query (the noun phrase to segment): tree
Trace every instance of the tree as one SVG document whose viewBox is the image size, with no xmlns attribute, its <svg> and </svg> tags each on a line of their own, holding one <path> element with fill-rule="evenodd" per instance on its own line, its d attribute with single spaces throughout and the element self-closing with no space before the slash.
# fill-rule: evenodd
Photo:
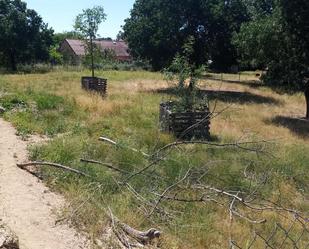
<svg viewBox="0 0 309 249">
<path fill-rule="evenodd" d="M 63 64 L 64 60 L 63 59 L 63 55 L 58 51 L 59 45 L 57 46 L 52 46 L 49 51 L 49 55 L 51 64 L 55 65 L 56 64 Z"/>
<path fill-rule="evenodd" d="M 58 46 L 66 39 L 75 39 L 80 40 L 78 39 L 83 39 L 83 36 L 79 33 L 75 31 L 64 31 L 66 32 L 59 33 L 55 33 L 53 37 L 53 40 L 54 46 Z"/>
<path fill-rule="evenodd" d="M 308 36 L 309 22 L 307 18 L 309 11 L 309 2 L 305 1 L 296 1 L 278 0 L 272 2 L 271 8 L 268 5 L 268 11 L 261 11 L 261 8 L 256 8 L 255 11 L 251 11 L 251 21 L 242 25 L 240 32 L 234 38 L 234 43 L 238 49 L 242 65 L 253 68 L 268 68 L 267 72 L 263 79 L 264 82 L 278 91 L 291 93 L 299 91 L 303 91 L 305 94 L 307 110 L 306 117 L 309 120 L 309 87 L 307 77 L 309 77 L 308 73 L 309 61 L 309 51 L 308 47 L 309 41 Z M 259 6 L 260 1 L 255 0 L 256 5 L 252 6 Z M 253 4 L 254 0 L 251 0 L 251 4 Z"/>
<path fill-rule="evenodd" d="M 295 70 L 298 77 L 296 78 L 292 87 L 297 90 L 303 90 L 305 95 L 307 111 L 306 114 L 306 118 L 309 119 L 309 17 L 308 19 L 309 11 L 309 2 L 305 0 L 295 0 L 291 1 L 285 0 L 281 0 L 282 11 L 282 15 L 285 21 L 286 26 L 290 36 L 292 46 L 291 51 L 297 62 Z"/>
<path fill-rule="evenodd" d="M 49 48 L 52 44 L 52 40 L 53 30 L 47 27 L 49 26 L 43 22 L 42 19 L 34 10 L 28 9 L 26 4 L 20 0 L 0 0 L 0 53 L 3 65 L 16 72 L 18 62 L 19 63 L 32 63 L 40 61 L 47 61 L 49 57 Z"/>
<path fill-rule="evenodd" d="M 99 26 L 106 19 L 106 15 L 104 12 L 104 8 L 100 6 L 96 6 L 91 9 L 87 9 L 83 10 L 83 13 L 79 14 L 76 18 L 74 27 L 76 31 L 81 33 L 83 36 L 87 45 L 88 50 L 90 53 L 91 59 L 92 77 L 94 77 L 94 58 L 93 54 L 94 48 L 93 40 L 96 38 Z"/>
<path fill-rule="evenodd" d="M 116 38 L 117 41 L 119 41 L 124 39 L 124 32 L 121 30 L 120 30 L 117 35 Z"/>
<path fill-rule="evenodd" d="M 195 42 L 193 36 L 187 38 L 187 40 L 182 49 L 181 53 L 177 53 L 177 54 L 169 67 L 165 69 L 165 75 L 167 80 L 172 81 L 177 80 L 177 86 L 175 89 L 175 94 L 180 98 L 176 103 L 178 110 L 190 112 L 207 108 L 208 108 L 208 103 L 205 102 L 205 98 L 198 96 L 197 91 L 197 81 L 201 78 L 202 74 L 205 70 L 204 66 L 198 67 L 193 58 L 194 52 L 194 46 Z M 189 79 L 189 84 L 187 87 L 185 83 Z"/>
<path fill-rule="evenodd" d="M 267 68 L 271 62 L 277 58 L 282 57 L 281 50 L 280 48 L 283 48 L 283 44 L 281 44 L 284 39 L 286 35 L 283 26 L 282 27 L 280 12 L 276 9 L 270 14 L 265 15 L 263 14 L 253 14 L 254 16 L 250 22 L 244 23 L 241 27 L 240 32 L 234 35 L 233 40 L 233 44 L 236 46 L 239 53 L 239 63 L 243 68 L 254 69 L 260 68 L 261 69 Z"/>
<path fill-rule="evenodd" d="M 67 61 L 67 56 L 63 56 L 63 55 L 59 50 L 60 47 L 62 42 L 66 39 L 75 39 L 79 40 L 83 38 L 83 36 L 79 33 L 75 31 L 64 31 L 66 32 L 56 33 L 53 36 L 53 44 L 49 50 L 49 52 L 50 62 L 53 64 L 62 64 Z"/>
<path fill-rule="evenodd" d="M 232 34 L 238 30 L 242 22 L 246 21 L 247 17 L 245 5 L 239 0 L 229 1 L 219 0 L 137 0 L 131 12 L 130 18 L 126 19 L 124 27 L 124 38 L 128 42 L 132 55 L 138 58 L 149 60 L 154 69 L 159 70 L 169 65 L 177 53 L 180 52 L 189 36 L 193 36 L 195 41 L 194 48 L 194 59 L 196 64 L 203 64 L 210 59 L 214 60 L 214 65 L 217 69 L 226 70 L 230 66 L 236 62 L 236 52 L 231 42 Z"/>
</svg>

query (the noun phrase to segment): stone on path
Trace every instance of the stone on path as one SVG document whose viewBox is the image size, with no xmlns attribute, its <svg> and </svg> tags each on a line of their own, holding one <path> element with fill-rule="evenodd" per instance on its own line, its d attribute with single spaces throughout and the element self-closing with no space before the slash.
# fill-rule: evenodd
<svg viewBox="0 0 309 249">
<path fill-rule="evenodd" d="M 0 223 L 0 249 L 19 249 L 19 244 L 17 236 L 6 226 L 5 225 Z"/>
</svg>

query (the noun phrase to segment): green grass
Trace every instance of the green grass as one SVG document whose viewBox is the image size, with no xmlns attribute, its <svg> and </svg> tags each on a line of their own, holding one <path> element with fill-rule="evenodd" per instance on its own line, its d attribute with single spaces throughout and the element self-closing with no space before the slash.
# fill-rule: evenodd
<svg viewBox="0 0 309 249">
<path fill-rule="evenodd" d="M 80 163 L 80 157 L 111 163 L 116 167 L 134 173 L 149 163 L 149 159 L 126 148 L 128 146 L 152 154 L 161 147 L 175 140 L 171 135 L 159 133 L 158 110 L 160 101 L 170 96 L 154 92 L 164 85 L 161 74 L 141 71 L 127 72 L 112 71 L 98 72 L 99 76 L 108 78 L 108 96 L 104 99 L 96 95 L 87 93 L 80 89 L 80 77 L 91 72 L 67 72 L 61 71 L 40 75 L 10 75 L 0 76 L 0 104 L 8 109 L 3 117 L 13 123 L 21 135 L 36 134 L 49 135 L 52 139 L 47 144 L 31 146 L 30 151 L 30 159 L 47 161 L 65 164 L 90 174 L 94 180 L 83 178 L 43 166 L 41 174 L 48 185 L 65 196 L 71 204 L 63 215 L 68 215 L 83 203 L 70 220 L 76 227 L 87 232 L 93 237 L 98 237 L 106 223 L 105 208 L 110 207 L 121 220 L 141 230 L 154 226 L 160 228 L 164 233 L 162 248 L 225 248 L 228 241 L 228 228 L 225 222 L 230 219 L 227 211 L 210 202 L 206 205 L 201 203 L 176 203 L 163 201 L 161 205 L 171 212 L 178 211 L 172 220 L 167 221 L 154 214 L 149 220 L 141 212 L 144 203 L 139 202 L 127 189 L 119 184 L 127 178 L 102 166 Z M 219 148 L 202 145 L 188 145 L 171 151 L 165 159 L 150 169 L 147 174 L 158 175 L 160 179 L 139 175 L 129 183 L 146 198 L 154 197 L 149 191 L 150 187 L 162 191 L 179 179 L 191 168 L 197 170 L 207 167 L 208 171 L 202 181 L 218 188 L 239 191 L 247 190 L 256 186 L 256 181 L 246 179 L 243 174 L 245 169 L 257 178 L 268 177 L 261 193 L 265 197 L 274 199 L 280 194 L 281 203 L 304 211 L 308 211 L 308 202 L 301 200 L 301 194 L 307 198 L 309 189 L 307 167 L 309 160 L 309 147 L 306 139 L 272 125 L 280 138 L 285 137 L 275 143 L 264 144 L 266 150 L 271 156 L 255 153 L 237 148 Z M 262 111 L 268 112 L 269 108 L 286 108 L 273 106 L 269 103 L 257 106 L 251 103 L 239 103 L 232 109 L 227 111 L 212 124 L 212 133 L 219 143 L 231 142 L 239 139 L 239 134 L 247 133 L 251 128 L 252 132 L 248 139 L 272 138 L 268 129 L 261 125 L 266 115 Z M 235 226 L 235 236 L 241 239 L 242 235 L 248 233 L 250 225 L 240 221 Z M 114 139 L 122 145 L 117 147 L 98 141 L 100 135 Z M 282 97 L 288 103 L 300 105 L 296 97 Z M 258 109 L 262 116 L 255 115 L 256 120 L 251 118 L 253 111 Z M 274 94 L 268 89 L 263 89 L 258 94 Z M 225 107 L 226 103 L 218 101 L 219 107 Z M 198 197 L 187 192 L 188 197 Z M 242 128 L 245 123 L 247 132 Z"/>
</svg>

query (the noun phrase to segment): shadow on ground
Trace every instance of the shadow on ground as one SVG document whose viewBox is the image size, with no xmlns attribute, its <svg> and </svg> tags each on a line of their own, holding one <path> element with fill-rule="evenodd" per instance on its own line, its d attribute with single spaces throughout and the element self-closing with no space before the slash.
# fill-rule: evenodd
<svg viewBox="0 0 309 249">
<path fill-rule="evenodd" d="M 260 88 L 265 86 L 261 81 L 257 80 L 242 81 L 236 80 L 229 80 L 225 79 L 221 80 L 221 79 L 210 76 L 206 76 L 202 78 L 205 80 L 209 80 L 216 81 L 224 83 L 229 83 L 242 85 L 247 86 L 253 88 Z"/>
<path fill-rule="evenodd" d="M 210 100 L 219 100 L 223 102 L 234 103 L 244 104 L 248 103 L 261 104 L 269 104 L 280 105 L 281 103 L 280 101 L 272 97 L 268 97 L 255 94 L 247 92 L 231 91 L 227 91 L 207 90 L 200 90 L 200 93 L 205 94 L 207 95 Z"/>
<path fill-rule="evenodd" d="M 273 118 L 264 122 L 269 123 L 270 123 L 275 125 L 287 128 L 292 132 L 298 136 L 302 137 L 303 138 L 309 138 L 309 120 L 298 118 L 289 117 L 281 116 L 277 116 Z"/>
<path fill-rule="evenodd" d="M 208 99 L 211 100 L 218 100 L 224 102 L 230 103 L 247 104 L 253 103 L 254 104 L 269 104 L 278 105 L 282 104 L 282 102 L 272 97 L 268 97 L 255 94 L 249 92 L 229 91 L 206 90 L 199 90 L 199 94 L 202 95 L 207 95 Z M 164 89 L 160 89 L 155 92 L 160 93 L 175 95 L 178 91 L 174 88 L 168 88 Z"/>
</svg>

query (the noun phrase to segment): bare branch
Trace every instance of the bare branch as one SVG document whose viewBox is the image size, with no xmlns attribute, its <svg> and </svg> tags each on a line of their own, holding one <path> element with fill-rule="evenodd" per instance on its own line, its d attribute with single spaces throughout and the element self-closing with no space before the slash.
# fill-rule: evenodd
<svg viewBox="0 0 309 249">
<path fill-rule="evenodd" d="M 80 159 L 81 163 L 82 162 L 88 163 L 101 165 L 105 167 L 114 171 L 115 171 L 125 174 L 129 174 L 130 172 L 114 167 L 112 164 L 108 163 L 104 163 L 99 161 L 86 159 Z"/>
<path fill-rule="evenodd" d="M 120 230 L 130 237 L 132 240 L 136 241 L 138 246 L 151 244 L 153 240 L 160 237 L 161 236 L 161 232 L 159 230 L 152 228 L 144 232 L 143 231 L 139 231 L 133 228 L 126 224 L 121 222 L 118 218 L 114 216 L 110 208 L 107 214 L 110 219 L 111 219 L 114 232 L 119 235 L 119 230 Z M 124 245 L 128 248 L 131 248 L 131 245 L 134 246 L 134 244 L 130 243 L 128 239 L 123 240 L 122 236 L 117 237 L 119 238 L 123 245 Z"/>
<path fill-rule="evenodd" d="M 30 163 L 17 164 L 18 167 L 22 169 L 26 169 L 29 166 L 49 166 L 57 168 L 74 173 L 80 175 L 87 177 L 91 177 L 91 176 L 83 172 L 76 169 L 70 168 L 70 167 L 55 163 L 45 162 L 28 162 Z"/>
<path fill-rule="evenodd" d="M 150 212 L 149 216 L 151 216 L 155 209 L 159 204 L 165 195 L 172 189 L 182 182 L 188 177 L 191 170 L 191 167 L 186 173 L 183 178 L 182 178 L 178 181 L 170 186 L 164 190 L 164 191 L 160 196 L 155 205 L 154 209 Z"/>
<path fill-rule="evenodd" d="M 255 152 L 259 150 L 255 149 L 252 149 L 244 147 L 242 146 L 249 145 L 256 145 L 264 143 L 271 142 L 272 140 L 266 141 L 268 140 L 262 140 L 260 141 L 240 142 L 226 143 L 220 144 L 222 143 L 215 143 L 207 141 L 177 141 L 166 145 L 156 151 L 153 155 L 158 155 L 163 151 L 167 150 L 171 148 L 183 145 L 194 144 L 198 144 L 211 146 L 216 147 L 233 147 L 240 148 L 240 149 L 253 151 Z"/>
<path fill-rule="evenodd" d="M 100 137 L 99 140 L 100 141 L 106 142 L 112 145 L 121 147 L 126 149 L 130 149 L 130 150 L 135 152 L 138 153 L 139 153 L 146 157 L 147 157 L 151 156 L 146 153 L 137 149 L 127 146 L 125 146 L 114 141 L 108 138 L 104 137 Z"/>
</svg>

